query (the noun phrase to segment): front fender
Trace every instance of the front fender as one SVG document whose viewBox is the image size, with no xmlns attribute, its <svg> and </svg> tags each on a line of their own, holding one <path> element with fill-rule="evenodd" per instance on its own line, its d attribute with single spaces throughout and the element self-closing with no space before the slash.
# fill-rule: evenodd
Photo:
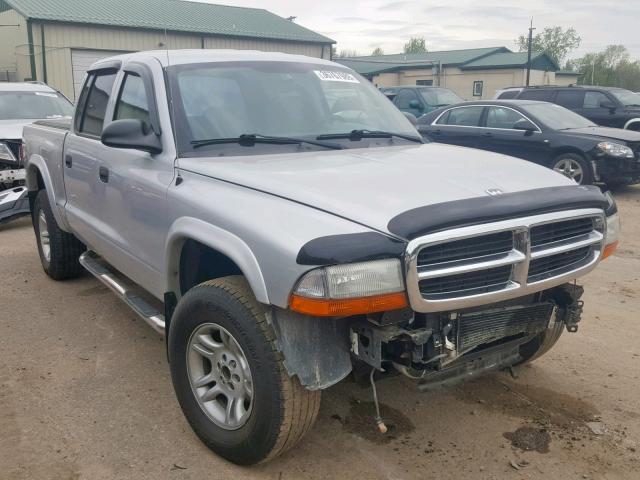
<svg viewBox="0 0 640 480">
<path fill-rule="evenodd" d="M 180 294 L 179 277 L 180 253 L 185 240 L 194 240 L 220 252 L 233 260 L 240 269 L 247 280 L 256 298 L 260 303 L 269 304 L 269 298 L 264 278 L 256 257 L 246 243 L 235 235 L 225 230 L 193 217 L 182 217 L 175 220 L 171 226 L 168 235 L 165 249 L 166 255 L 165 261 L 167 276 L 167 290 Z"/>
<path fill-rule="evenodd" d="M 57 188 L 53 181 L 45 159 L 40 155 L 34 154 L 29 157 L 26 165 L 25 180 L 29 192 L 35 192 L 39 191 L 38 178 L 39 173 L 56 221 L 62 230 L 70 232 L 71 230 L 64 214 L 64 206 L 65 200 L 64 185 L 59 185 Z M 59 182 L 64 182 L 61 178 Z"/>
</svg>

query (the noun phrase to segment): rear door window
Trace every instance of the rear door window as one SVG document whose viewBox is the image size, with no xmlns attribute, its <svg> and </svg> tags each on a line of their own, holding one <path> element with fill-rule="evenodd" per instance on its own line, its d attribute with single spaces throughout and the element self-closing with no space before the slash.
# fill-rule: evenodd
<svg viewBox="0 0 640 480">
<path fill-rule="evenodd" d="M 467 107 L 463 107 L 451 109 L 436 122 L 440 125 L 461 126 L 480 126 L 480 119 L 481 119 L 484 107 L 482 106 L 471 106 Z"/>
<path fill-rule="evenodd" d="M 541 101 L 552 102 L 554 90 L 544 89 L 531 89 L 523 91 L 519 97 L 519 99 L 524 99 L 528 100 Z"/>
<path fill-rule="evenodd" d="M 81 123 L 78 130 L 81 134 L 98 137 L 101 135 L 108 103 L 115 80 L 117 71 L 108 71 L 95 74 L 95 78 L 91 85 L 85 103 Z"/>
<path fill-rule="evenodd" d="M 557 94 L 555 103 L 569 109 L 578 109 L 583 107 L 585 92 L 578 90 L 560 90 Z"/>
</svg>

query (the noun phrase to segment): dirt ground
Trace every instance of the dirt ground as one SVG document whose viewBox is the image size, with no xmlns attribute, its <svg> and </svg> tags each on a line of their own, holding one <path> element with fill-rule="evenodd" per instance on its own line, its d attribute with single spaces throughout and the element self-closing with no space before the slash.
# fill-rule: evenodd
<svg viewBox="0 0 640 480">
<path fill-rule="evenodd" d="M 377 434 L 370 418 L 370 391 L 344 382 L 326 391 L 317 425 L 299 447 L 271 463 L 251 468 L 236 467 L 208 451 L 193 434 L 182 415 L 172 390 L 162 339 L 89 275 L 74 281 L 59 283 L 49 280 L 40 267 L 31 226 L 26 218 L 0 228 L 0 479 L 277 479 L 564 479 L 640 479 L 640 186 L 616 193 L 624 227 L 621 248 L 586 278 L 585 312 L 578 334 L 564 334 L 556 348 L 530 366 L 518 369 L 516 379 L 501 372 L 443 392 L 420 394 L 411 382 L 398 376 L 379 385 L 383 414 L 392 428 L 385 438 Z"/>
</svg>

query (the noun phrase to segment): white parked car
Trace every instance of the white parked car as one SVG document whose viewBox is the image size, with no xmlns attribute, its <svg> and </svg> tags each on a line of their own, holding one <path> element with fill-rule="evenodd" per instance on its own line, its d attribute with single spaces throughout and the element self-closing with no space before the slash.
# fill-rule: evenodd
<svg viewBox="0 0 640 480">
<path fill-rule="evenodd" d="M 16 217 L 29 213 L 27 190 L 24 186 L 25 175 L 21 157 L 22 133 L 24 126 L 37 120 L 66 117 L 71 117 L 73 110 L 73 104 L 60 93 L 48 86 L 38 82 L 25 82 L 23 83 L 0 83 L 0 222 L 4 222 Z"/>
</svg>

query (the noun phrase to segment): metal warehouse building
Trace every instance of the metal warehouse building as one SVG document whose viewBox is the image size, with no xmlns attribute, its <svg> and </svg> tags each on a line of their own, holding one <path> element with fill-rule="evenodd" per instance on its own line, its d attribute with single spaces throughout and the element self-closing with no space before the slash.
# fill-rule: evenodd
<svg viewBox="0 0 640 480">
<path fill-rule="evenodd" d="M 262 9 L 235 7 L 177 0 L 0 0 L 0 79 L 17 81 L 28 80 L 41 80 L 56 88 L 73 100 L 79 91 L 86 69 L 95 61 L 106 57 L 133 51 L 156 49 L 207 48 L 249 49 L 300 54 L 330 59 L 331 46 L 335 41 Z"/>
<path fill-rule="evenodd" d="M 379 87 L 406 85 L 430 85 L 446 87 L 454 91 L 463 98 L 471 100 L 493 98 L 496 90 L 510 86 L 520 86 L 525 84 L 527 61 L 527 53 L 513 52 L 505 47 L 491 47 L 461 50 L 439 51 L 415 54 L 397 54 L 336 59 L 368 78 Z M 533 52 L 531 62 L 530 85 L 566 85 L 577 82 L 578 73 L 560 70 L 557 64 L 545 52 Z"/>
</svg>

